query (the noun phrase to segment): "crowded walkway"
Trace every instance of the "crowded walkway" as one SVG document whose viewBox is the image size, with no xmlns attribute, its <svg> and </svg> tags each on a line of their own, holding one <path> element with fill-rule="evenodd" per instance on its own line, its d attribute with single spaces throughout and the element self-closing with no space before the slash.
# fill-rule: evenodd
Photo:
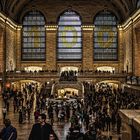
<svg viewBox="0 0 140 140">
<path fill-rule="evenodd" d="M 113 106 L 111 100 L 107 99 L 113 99 L 114 95 L 111 90 L 107 84 L 106 90 L 104 90 L 103 86 L 99 87 L 96 87 L 96 91 L 94 85 L 89 85 L 88 83 L 84 83 L 85 89 L 85 97 L 84 102 L 79 100 L 70 104 L 63 102 L 59 104 L 55 103 L 46 103 L 46 97 L 45 93 L 41 92 L 43 89 L 34 84 L 32 85 L 25 85 L 19 93 L 15 96 L 10 97 L 10 95 L 7 100 L 6 97 L 0 98 L 1 102 L 0 106 L 1 110 L 6 106 L 6 113 L 5 118 L 10 118 L 15 127 L 17 128 L 18 140 L 27 140 L 29 136 L 32 126 L 37 120 L 38 115 L 41 113 L 45 113 L 47 116 L 47 121 L 52 125 L 55 132 L 59 139 L 64 140 L 68 139 L 68 135 L 70 135 L 72 129 L 74 130 L 78 126 L 81 134 L 86 134 L 89 130 L 91 125 L 89 124 L 94 124 L 96 121 L 97 127 L 97 135 L 100 136 L 101 134 L 104 139 L 111 138 L 114 140 L 120 138 L 121 138 L 121 132 L 117 128 L 116 120 L 113 125 L 110 117 L 113 116 L 111 109 Z M 101 91 L 98 94 L 97 89 L 103 90 L 107 92 L 106 94 L 102 93 L 105 96 L 101 96 Z M 0 121 L 1 129 L 3 125 L 3 116 L 2 111 L 0 117 L 1 115 Z M 120 108 L 125 107 L 125 108 L 129 106 L 130 100 Z M 117 102 L 118 106 L 114 106 L 118 107 L 121 105 Z M 105 123 L 107 119 L 110 123 Z M 117 99 L 119 99 L 120 94 L 119 93 Z M 100 99 L 102 104 L 99 104 Z M 107 91 L 111 93 L 108 95 Z M 118 116 L 114 116 L 115 119 Z M 102 114 L 104 111 L 104 115 Z M 127 98 L 130 99 L 132 98 Z"/>
</svg>

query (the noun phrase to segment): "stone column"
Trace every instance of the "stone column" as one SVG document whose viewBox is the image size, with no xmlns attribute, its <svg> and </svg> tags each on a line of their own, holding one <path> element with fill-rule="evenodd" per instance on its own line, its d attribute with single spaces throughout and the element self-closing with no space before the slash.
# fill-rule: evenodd
<svg viewBox="0 0 140 140">
<path fill-rule="evenodd" d="M 4 43 L 4 26 L 1 22 L 0 24 L 0 73 L 2 73 L 4 68 L 3 65 L 4 67 L 3 53 L 4 55 L 3 49 L 4 45 L 3 47 Z"/>
<path fill-rule="evenodd" d="M 0 22 L 0 71 L 1 75 L 0 80 L 0 92 L 3 92 L 4 90 L 5 85 L 4 87 L 5 83 L 4 84 L 5 75 L 5 71 L 4 73 L 5 70 L 4 69 L 6 68 L 4 64 L 5 64 L 4 58 L 4 54 L 5 42 L 4 44 L 5 40 L 5 35 L 4 37 L 5 31 L 5 26 L 7 25 L 3 25 L 7 23 L 4 23 L 4 24 Z"/>
<path fill-rule="evenodd" d="M 126 70 L 127 72 L 127 69 L 128 69 L 128 73 L 131 73 L 131 75 L 133 71 L 132 56 L 133 58 L 132 53 L 133 52 L 132 45 L 132 38 L 131 40 L 132 36 L 132 32 L 131 25 L 132 27 L 132 23 L 131 21 L 130 26 L 126 27 L 128 26 L 126 25 L 123 27 L 121 32 L 123 32 L 123 38 L 122 39 L 123 43 L 123 47 L 124 51 L 122 53 L 124 57 L 124 70 Z M 128 66 L 128 68 L 127 68 L 127 64 Z"/>
<path fill-rule="evenodd" d="M 91 25 L 83 25 L 82 28 L 82 37 L 83 43 L 82 41 L 83 47 L 82 45 L 83 49 L 83 54 L 82 59 L 83 57 L 82 62 L 82 69 L 85 70 L 92 70 L 93 68 L 93 26 Z"/>
<path fill-rule="evenodd" d="M 3 64 L 2 77 L 2 86 L 3 84 L 2 88 L 3 94 L 5 92 L 6 78 L 6 52 L 7 38 L 7 25 L 5 20 L 4 30 L 3 37 L 3 49 L 2 47 L 3 51 L 3 61 L 2 66 Z"/>
<path fill-rule="evenodd" d="M 21 34 L 22 30 L 20 29 L 23 27 L 19 27 L 17 28 L 16 37 L 16 70 L 21 70 L 21 44 L 22 46 L 21 41 Z"/>
<path fill-rule="evenodd" d="M 136 76 L 140 76 L 140 29 L 138 28 L 135 29 L 134 40 L 134 49 L 135 47 L 134 52 L 134 73 Z"/>
<path fill-rule="evenodd" d="M 118 28 L 118 56 L 119 66 L 118 73 L 119 73 L 123 72 L 121 71 L 124 70 L 124 53 L 123 40 L 123 32 L 122 28 Z"/>
<path fill-rule="evenodd" d="M 56 70 L 56 51 L 57 45 L 56 47 L 57 43 L 56 45 L 57 41 L 57 26 L 55 25 L 46 25 L 46 69 L 49 70 Z"/>
</svg>

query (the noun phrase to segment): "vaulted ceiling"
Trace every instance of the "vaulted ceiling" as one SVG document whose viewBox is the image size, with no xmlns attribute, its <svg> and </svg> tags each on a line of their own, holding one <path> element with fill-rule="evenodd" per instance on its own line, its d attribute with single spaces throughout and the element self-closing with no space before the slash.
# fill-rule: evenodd
<svg viewBox="0 0 140 140">
<path fill-rule="evenodd" d="M 42 2 L 47 5 L 47 4 L 52 3 L 52 2 L 57 4 L 58 3 L 62 2 L 64 3 L 66 1 L 72 3 L 70 2 L 75 1 L 79 2 L 79 6 L 81 1 L 82 3 L 83 1 L 89 3 L 87 2 L 92 2 L 92 1 L 96 3 L 96 4 L 103 5 L 105 7 L 112 7 L 120 17 L 121 21 L 123 21 L 135 11 L 137 7 L 137 4 L 139 0 L 0 0 L 0 11 L 2 11 L 10 17 L 17 21 L 19 13 L 21 13 L 27 7 L 29 7 L 29 5 L 35 5 L 35 3 Z"/>
</svg>

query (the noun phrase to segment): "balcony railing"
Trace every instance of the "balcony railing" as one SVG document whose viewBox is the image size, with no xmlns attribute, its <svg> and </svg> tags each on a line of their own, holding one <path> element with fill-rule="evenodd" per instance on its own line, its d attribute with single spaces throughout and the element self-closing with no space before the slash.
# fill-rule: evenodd
<svg viewBox="0 0 140 140">
<path fill-rule="evenodd" d="M 59 78 L 60 76 L 60 72 L 52 70 L 48 71 L 43 71 L 33 72 L 29 71 L 31 72 L 21 71 L 7 71 L 6 73 L 6 77 L 10 77 L 8 78 L 12 77 L 12 78 L 16 77 L 14 78 L 19 77 L 54 77 Z M 104 72 L 88 71 L 80 71 L 76 73 L 77 77 L 78 78 L 82 78 L 86 77 L 84 78 L 89 77 L 89 78 L 92 77 L 122 77 L 126 78 L 128 76 L 127 73 L 116 73 Z M 2 77 L 2 73 L 0 73 L 0 77 Z"/>
</svg>

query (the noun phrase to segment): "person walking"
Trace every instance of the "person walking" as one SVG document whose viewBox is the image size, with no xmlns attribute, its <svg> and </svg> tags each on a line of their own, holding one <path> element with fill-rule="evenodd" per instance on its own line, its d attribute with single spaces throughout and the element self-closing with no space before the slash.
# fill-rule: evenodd
<svg viewBox="0 0 140 140">
<path fill-rule="evenodd" d="M 46 115 L 44 114 L 40 114 L 39 118 L 37 119 L 39 119 L 39 123 L 35 123 L 33 126 L 29 136 L 28 140 L 49 140 L 50 138 L 50 133 L 52 135 L 53 134 L 57 137 L 55 134 L 55 133 L 52 127 L 49 123 L 46 123 Z M 59 139 L 57 138 L 56 138 L 57 140 Z"/>
<path fill-rule="evenodd" d="M 22 124 L 23 120 L 23 113 L 21 108 L 19 111 L 19 124 Z"/>
<path fill-rule="evenodd" d="M 0 135 L 0 139 L 5 140 L 16 140 L 17 138 L 17 132 L 16 128 L 11 125 L 11 123 L 10 119 L 5 119 L 4 122 L 5 127 L 1 130 Z"/>
<path fill-rule="evenodd" d="M 120 116 L 118 112 L 117 117 L 117 134 L 120 134 L 120 132 L 122 121 Z"/>
<path fill-rule="evenodd" d="M 5 120 L 7 112 L 7 111 L 6 107 L 3 107 L 2 110 L 3 116 L 3 120 Z"/>
</svg>

